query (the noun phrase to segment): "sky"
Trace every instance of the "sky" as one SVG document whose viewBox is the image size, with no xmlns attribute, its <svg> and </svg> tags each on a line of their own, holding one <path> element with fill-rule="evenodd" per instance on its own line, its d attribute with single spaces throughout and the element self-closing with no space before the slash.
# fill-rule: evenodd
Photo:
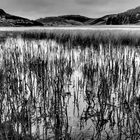
<svg viewBox="0 0 140 140">
<path fill-rule="evenodd" d="M 68 15 L 72 14 L 77 15 L 81 15 L 90 17 L 95 18 L 103 16 L 109 14 L 113 14 L 118 13 L 140 6 L 140 1 L 138 0 L 0 0 L 0 8 L 4 10 L 8 13 L 15 15 L 20 16 L 27 18 L 34 19 L 41 18 L 49 16 Z"/>
</svg>

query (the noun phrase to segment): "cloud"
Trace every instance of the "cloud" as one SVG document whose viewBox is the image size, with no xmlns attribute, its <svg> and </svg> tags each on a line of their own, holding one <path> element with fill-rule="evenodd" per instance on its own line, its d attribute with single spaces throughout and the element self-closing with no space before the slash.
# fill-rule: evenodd
<svg viewBox="0 0 140 140">
<path fill-rule="evenodd" d="M 105 4 L 106 2 L 106 4 L 112 0 L 76 0 L 74 1 L 78 4 L 85 5 L 96 5 L 94 6 L 101 4 Z"/>
<path fill-rule="evenodd" d="M 48 15 L 51 16 L 59 14 L 62 14 L 67 12 L 67 9 L 71 9 L 68 7 L 74 7 L 75 4 L 72 3 L 73 0 L 69 1 L 70 0 L 3 0 L 5 1 L 0 0 L 1 4 L 3 7 L 1 5 L 1 8 L 4 8 L 6 12 L 14 15 L 21 16 L 34 19 L 36 18 L 48 16 Z"/>
<path fill-rule="evenodd" d="M 37 10 L 39 10 L 41 8 L 49 6 L 51 3 L 51 1 L 49 0 L 45 1 L 47 0 L 13 0 L 11 3 L 12 6 L 20 10 L 20 9 L 23 10 L 28 10 L 24 12 L 30 11 Z"/>
<path fill-rule="evenodd" d="M 98 17 L 103 16 L 107 14 L 116 13 L 124 11 L 129 9 L 134 8 L 139 5 L 139 0 L 95 0 L 0 0 L 1 6 L 7 13 L 14 14 L 14 15 L 26 17 L 34 19 L 41 17 L 62 15 L 65 14 L 78 14 L 87 16 L 92 17 Z"/>
</svg>

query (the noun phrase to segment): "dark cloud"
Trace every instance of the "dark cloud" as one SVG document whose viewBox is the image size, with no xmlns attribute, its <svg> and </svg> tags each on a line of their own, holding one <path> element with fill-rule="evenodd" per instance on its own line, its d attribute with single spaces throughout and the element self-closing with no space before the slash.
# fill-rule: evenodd
<svg viewBox="0 0 140 140">
<path fill-rule="evenodd" d="M 95 6 L 99 4 L 104 4 L 109 2 L 110 1 L 112 0 L 76 0 L 74 1 L 78 4 L 87 5 L 91 5 L 92 4 L 93 5 L 94 3 Z"/>
</svg>

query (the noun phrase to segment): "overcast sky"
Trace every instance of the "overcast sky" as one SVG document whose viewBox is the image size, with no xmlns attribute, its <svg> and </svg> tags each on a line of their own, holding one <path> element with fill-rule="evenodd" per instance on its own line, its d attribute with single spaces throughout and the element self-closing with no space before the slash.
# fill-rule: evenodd
<svg viewBox="0 0 140 140">
<path fill-rule="evenodd" d="M 78 14 L 90 17 L 100 17 L 104 15 L 109 14 L 117 13 L 128 10 L 129 9 L 134 8 L 138 6 L 140 6 L 140 0 L 0 0 L 0 8 L 4 9 L 7 13 L 13 14 L 16 15 L 21 16 L 32 19 L 36 19 L 40 17 L 53 16 L 71 14 Z"/>
</svg>

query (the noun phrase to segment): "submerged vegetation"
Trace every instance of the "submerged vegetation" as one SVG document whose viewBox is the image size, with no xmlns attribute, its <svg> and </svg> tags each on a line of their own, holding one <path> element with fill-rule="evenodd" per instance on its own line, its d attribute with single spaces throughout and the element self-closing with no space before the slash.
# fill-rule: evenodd
<svg viewBox="0 0 140 140">
<path fill-rule="evenodd" d="M 94 31 L 66 31 L 30 32 L 10 32 L 2 33 L 8 36 L 5 40 L 1 42 L 0 55 L 0 139 L 7 140 L 44 140 L 48 139 L 63 140 L 79 140 L 106 140 L 129 139 L 136 140 L 140 139 L 140 93 L 139 89 L 140 71 L 140 50 L 139 48 L 140 38 L 138 33 L 125 32 L 121 31 Z"/>
</svg>

